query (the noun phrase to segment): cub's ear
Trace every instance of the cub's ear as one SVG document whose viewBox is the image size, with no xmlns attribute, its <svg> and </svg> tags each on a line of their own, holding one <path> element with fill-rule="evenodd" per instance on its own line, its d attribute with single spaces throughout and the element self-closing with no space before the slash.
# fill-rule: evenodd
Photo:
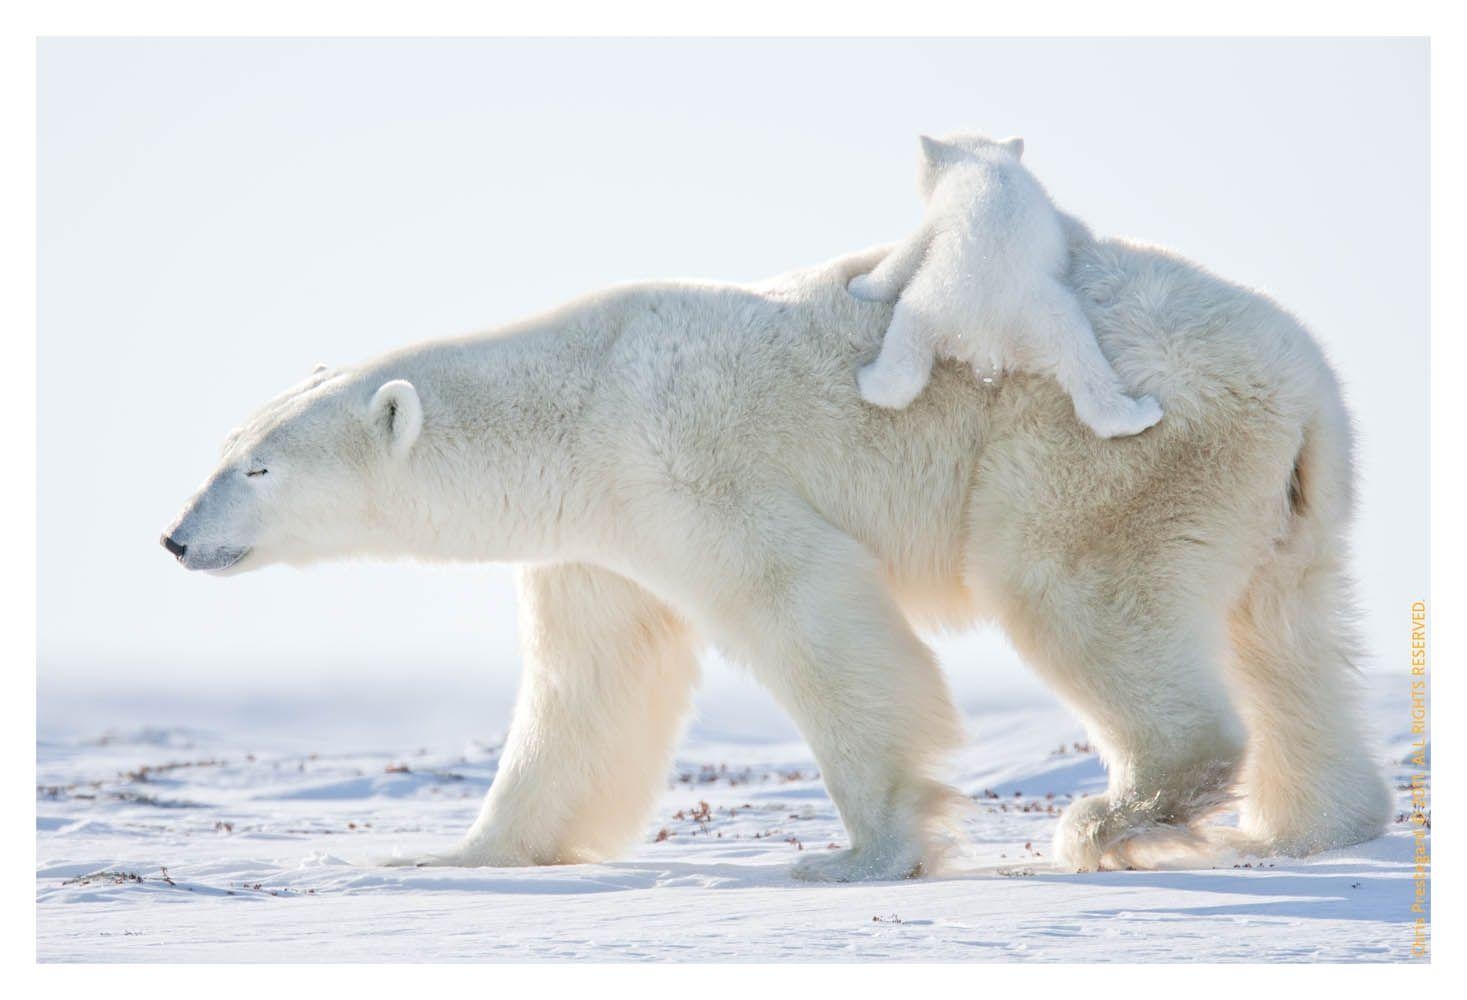
<svg viewBox="0 0 1467 1000">
<path fill-rule="evenodd" d="M 999 145 L 1003 147 L 1011 153 L 1015 159 L 1021 159 L 1024 151 L 1025 145 L 1022 137 L 1011 137 L 1001 141 Z"/>
<path fill-rule="evenodd" d="M 382 385 L 374 394 L 368 408 L 368 421 L 374 430 L 381 435 L 391 455 L 395 458 L 402 458 L 408 453 L 420 435 L 423 419 L 421 402 L 415 387 L 406 380 L 392 380 Z"/>
<path fill-rule="evenodd" d="M 329 366 L 324 363 L 318 363 L 313 367 L 312 375 L 319 375 L 329 370 Z"/>
<path fill-rule="evenodd" d="M 961 152 L 957 147 L 943 141 L 924 134 L 919 136 L 921 152 L 926 163 L 932 167 L 943 167 Z"/>
</svg>

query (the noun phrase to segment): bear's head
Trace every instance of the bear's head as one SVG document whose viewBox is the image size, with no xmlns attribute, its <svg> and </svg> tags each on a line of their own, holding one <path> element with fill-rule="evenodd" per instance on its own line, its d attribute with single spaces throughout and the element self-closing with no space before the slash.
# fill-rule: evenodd
<svg viewBox="0 0 1467 1000">
<path fill-rule="evenodd" d="M 1024 150 L 1024 140 L 1018 136 L 997 141 L 975 133 L 957 133 L 939 138 L 924 135 L 920 136 L 921 155 L 919 161 L 919 191 L 924 199 L 929 199 L 943 174 L 953 166 L 983 161 L 990 162 L 1019 162 Z"/>
<path fill-rule="evenodd" d="M 241 572 L 275 563 L 305 564 L 322 558 L 373 551 L 390 532 L 384 532 L 404 467 L 423 426 L 423 408 L 415 387 L 408 381 L 361 374 L 334 373 L 321 366 L 306 380 L 270 402 L 227 437 L 218 466 L 162 535 L 162 544 L 186 569 L 225 573 Z"/>
</svg>

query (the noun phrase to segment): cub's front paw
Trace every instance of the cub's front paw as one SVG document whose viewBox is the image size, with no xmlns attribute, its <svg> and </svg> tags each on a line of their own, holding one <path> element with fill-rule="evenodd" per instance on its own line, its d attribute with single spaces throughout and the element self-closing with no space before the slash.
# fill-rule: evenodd
<svg viewBox="0 0 1467 1000">
<path fill-rule="evenodd" d="M 925 382 L 893 375 L 874 364 L 860 368 L 857 374 L 858 388 L 863 399 L 869 404 L 888 409 L 904 409 L 919 395 L 925 386 Z"/>
</svg>

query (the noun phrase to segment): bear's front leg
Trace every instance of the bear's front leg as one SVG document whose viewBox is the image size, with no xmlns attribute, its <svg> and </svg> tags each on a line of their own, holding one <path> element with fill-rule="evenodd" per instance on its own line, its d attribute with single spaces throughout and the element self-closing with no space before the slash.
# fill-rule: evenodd
<svg viewBox="0 0 1467 1000">
<path fill-rule="evenodd" d="M 688 710 L 698 665 L 685 623 L 643 589 L 610 571 L 582 565 L 526 567 L 519 577 L 524 673 L 512 724 L 495 778 L 477 821 L 461 843 L 446 853 L 389 862 L 396 865 L 516 866 L 597 861 L 618 854 L 639 834 L 665 781 L 677 733 Z"/>
</svg>

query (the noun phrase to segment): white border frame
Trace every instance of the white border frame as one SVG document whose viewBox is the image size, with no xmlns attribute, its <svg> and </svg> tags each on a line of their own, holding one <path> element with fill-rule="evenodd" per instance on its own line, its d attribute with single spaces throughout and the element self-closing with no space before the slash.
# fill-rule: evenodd
<svg viewBox="0 0 1467 1000">
<path fill-rule="evenodd" d="M 1308 35 L 1417 35 L 1431 38 L 1431 426 L 1462 429 L 1462 392 L 1444 381 L 1463 370 L 1460 338 L 1467 327 L 1462 307 L 1463 151 L 1464 44 L 1445 3 L 1268 2 L 1240 0 L 1205 7 L 1147 0 L 984 7 L 919 0 L 894 3 L 751 0 L 717 8 L 667 0 L 624 0 L 615 4 L 562 0 L 507 10 L 455 0 L 421 0 L 399 5 L 341 0 L 267 0 L 217 6 L 169 0 L 21 2 L 0 15 L 3 125 L 8 153 L 0 161 L 4 211 L 3 369 L 20 398 L 9 400 L 8 467 L 23 470 L 0 495 L 12 542 L 5 550 L 0 629 L 11 690 L 3 702 L 5 739 L 13 762 L 35 760 L 36 297 L 36 39 L 48 35 L 460 36 L 465 35 L 695 36 L 733 33 L 748 36 L 1051 35 L 1063 25 L 1061 36 Z M 7 904 L 4 961 L 18 974 L 44 983 L 11 983 L 22 995 L 193 991 L 212 996 L 255 995 L 262 987 L 366 996 L 420 989 L 426 976 L 436 988 L 616 991 L 652 987 L 714 998 L 766 987 L 793 996 L 815 987 L 888 992 L 949 986 L 957 993 L 983 989 L 1137 990 L 1138 971 L 1153 985 L 1195 990 L 1202 981 L 1197 966 L 1097 967 L 969 966 L 733 966 L 711 975 L 699 966 L 516 966 L 495 968 L 343 966 L 148 966 L 143 976 L 113 967 L 35 966 L 35 897 L 20 876 Z M 1447 862 L 1432 865 L 1432 965 L 1415 967 L 1209 966 L 1205 982 L 1232 988 L 1261 975 L 1286 988 L 1305 976 L 1339 996 L 1421 988 L 1460 962 L 1451 945 L 1461 928 L 1458 855 L 1442 845 L 1442 830 L 1461 830 L 1459 748 L 1450 732 L 1433 744 L 1434 847 Z M 1461 527 L 1454 517 L 1460 463 L 1455 432 L 1432 436 L 1431 542 L 1430 589 L 1431 653 L 1434 707 L 1460 701 L 1460 575 Z M 34 830 L 11 822 L 3 832 L 16 857 L 35 858 Z M 31 800 L 33 768 L 27 764 L 9 769 L 12 801 Z"/>
</svg>

